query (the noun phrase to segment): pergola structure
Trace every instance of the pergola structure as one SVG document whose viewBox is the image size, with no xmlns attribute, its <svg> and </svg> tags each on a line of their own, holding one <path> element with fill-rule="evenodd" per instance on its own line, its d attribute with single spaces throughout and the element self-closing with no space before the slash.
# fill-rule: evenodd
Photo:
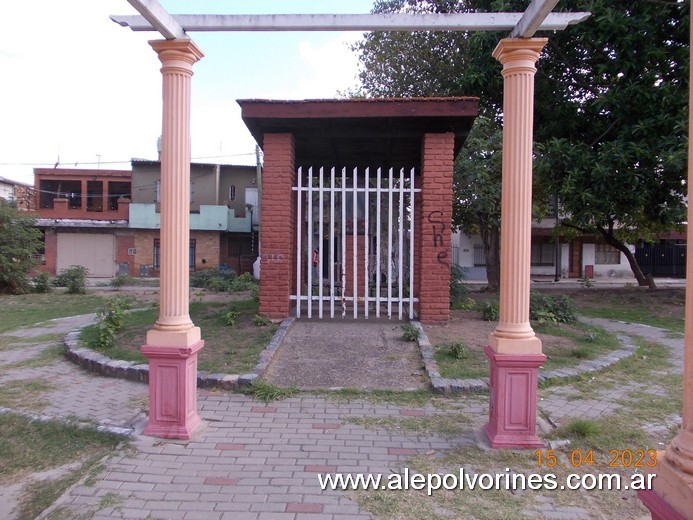
<svg viewBox="0 0 693 520">
<path fill-rule="evenodd" d="M 535 63 L 548 39 L 533 37 L 540 30 L 559 30 L 585 19 L 590 13 L 551 13 L 559 0 L 533 0 L 524 13 L 310 15 L 171 15 L 155 0 L 127 0 L 142 16 L 113 16 L 114 21 L 133 30 L 158 31 L 165 39 L 150 42 L 162 63 L 163 89 L 163 115 L 161 169 L 161 273 L 160 314 L 141 351 L 150 359 L 149 401 L 149 422 L 144 433 L 155 436 L 188 439 L 200 425 L 196 399 L 197 352 L 203 347 L 200 329 L 192 323 L 188 310 L 189 167 L 190 159 L 190 93 L 193 64 L 204 56 L 188 35 L 188 31 L 359 31 L 392 30 L 511 31 L 508 38 L 501 40 L 492 55 L 503 65 L 504 103 L 502 189 L 500 319 L 494 332 L 490 335 L 486 352 L 491 365 L 489 421 L 485 428 L 492 447 L 523 448 L 543 445 L 536 435 L 536 409 L 537 369 L 545 360 L 540 342 L 529 324 L 529 308 L 533 108 Z M 684 404 L 682 430 L 658 460 L 654 489 L 639 493 L 656 520 L 692 518 L 693 486 L 693 313 L 686 323 L 684 369 Z M 686 316 L 693 312 L 693 255 L 688 255 Z M 689 152 L 689 183 L 693 182 L 693 159 Z M 693 227 L 689 227 L 689 243 L 693 243 Z M 693 219 L 693 211 L 689 207 L 689 220 Z"/>
</svg>

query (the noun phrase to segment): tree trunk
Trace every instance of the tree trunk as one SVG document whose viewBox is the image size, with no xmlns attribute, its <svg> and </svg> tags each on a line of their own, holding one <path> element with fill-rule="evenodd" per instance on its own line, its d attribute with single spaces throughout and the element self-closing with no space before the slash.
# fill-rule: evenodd
<svg viewBox="0 0 693 520">
<path fill-rule="evenodd" d="M 490 225 L 481 231 L 481 235 L 484 247 L 486 258 L 486 270 L 489 289 L 494 291 L 498 291 L 500 286 L 500 236 L 499 227 Z"/>
<path fill-rule="evenodd" d="M 608 244 L 622 252 L 626 257 L 629 263 L 631 269 L 637 281 L 639 286 L 646 286 L 652 289 L 656 289 L 656 284 L 652 275 L 650 274 L 645 275 L 639 265 L 634 255 L 628 247 L 621 241 L 615 238 L 613 234 L 598 226 L 598 230 Z"/>
</svg>

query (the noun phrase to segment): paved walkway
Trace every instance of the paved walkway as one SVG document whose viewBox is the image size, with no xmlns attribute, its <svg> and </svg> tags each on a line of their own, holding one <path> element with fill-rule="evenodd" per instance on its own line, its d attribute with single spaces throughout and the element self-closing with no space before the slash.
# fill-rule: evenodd
<svg viewBox="0 0 693 520">
<path fill-rule="evenodd" d="M 487 419 L 488 396 L 462 396 L 447 400 L 444 410 L 431 404 L 421 407 L 375 404 L 361 400 L 341 401 L 307 395 L 265 404 L 241 395 L 218 392 L 199 391 L 199 409 L 207 427 L 198 440 L 179 442 L 136 436 L 131 449 L 110 458 L 93 486 L 82 482 L 67 491 L 41 518 L 82 518 L 246 520 L 364 520 L 373 518 L 344 492 L 320 491 L 317 480 L 318 473 L 389 473 L 402 471 L 406 460 L 415 455 L 432 455 L 441 450 L 475 445 L 475 433 Z M 41 412 L 52 416 L 73 416 L 119 426 L 133 426 L 141 419 L 148 388 L 139 383 L 93 376 L 63 360 L 44 366 L 1 370 L 57 345 L 59 341 L 39 338 L 48 333 L 62 333 L 92 318 L 79 317 L 53 321 L 49 331 L 45 326 L 10 333 L 23 347 L 0 351 L 0 385 L 19 379 L 44 379 L 54 387 L 42 397 L 48 403 Z M 469 427 L 451 439 L 366 428 L 358 421 L 388 418 L 430 417 L 459 412 L 470 419 Z M 570 400 L 570 386 L 543 391 L 539 407 L 553 419 L 574 415 L 594 417 L 614 411 L 613 394 L 605 394 L 591 402 Z M 537 519 L 590 518 L 587 510 L 577 507 L 563 507 L 541 497 L 540 505 L 529 513 Z M 682 350 L 682 340 L 669 338 L 667 333 L 658 329 L 607 322 L 599 325 L 669 343 L 677 357 Z"/>
</svg>

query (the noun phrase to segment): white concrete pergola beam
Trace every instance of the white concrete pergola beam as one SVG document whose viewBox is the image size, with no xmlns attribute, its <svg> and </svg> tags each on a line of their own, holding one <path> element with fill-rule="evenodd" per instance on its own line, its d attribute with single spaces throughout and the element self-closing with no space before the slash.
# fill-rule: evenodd
<svg viewBox="0 0 693 520">
<path fill-rule="evenodd" d="M 157 0 L 127 0 L 142 16 L 134 16 L 143 20 L 150 26 L 151 30 L 156 30 L 165 38 L 169 40 L 187 38 L 185 31 L 161 5 Z"/>
<path fill-rule="evenodd" d="M 437 31 L 443 30 L 456 31 L 508 31 L 514 29 L 523 18 L 524 13 L 471 13 L 449 14 L 291 14 L 267 15 L 169 15 L 185 32 L 198 31 L 202 32 L 249 31 Z M 538 16 L 531 16 L 527 22 L 529 29 L 523 29 L 524 32 L 562 30 L 571 25 L 579 23 L 590 16 L 590 12 L 576 12 L 572 13 L 550 13 L 537 25 Z M 143 16 L 112 15 L 111 19 L 122 26 L 129 27 L 134 31 L 162 31 L 148 22 Z M 554 0 L 548 0 L 550 5 Z"/>
<path fill-rule="evenodd" d="M 523 14 L 521 18 L 513 29 L 510 34 L 510 38 L 530 38 L 541 28 L 542 24 L 556 6 L 559 0 L 533 0 Z"/>
</svg>

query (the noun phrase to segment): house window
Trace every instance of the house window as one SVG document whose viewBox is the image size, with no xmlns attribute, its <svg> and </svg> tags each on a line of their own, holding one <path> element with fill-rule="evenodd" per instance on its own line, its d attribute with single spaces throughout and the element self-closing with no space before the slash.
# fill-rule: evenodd
<svg viewBox="0 0 693 520">
<path fill-rule="evenodd" d="M 229 188 L 228 199 L 230 201 L 234 201 L 236 197 L 236 189 L 235 185 L 231 185 Z"/>
<path fill-rule="evenodd" d="M 160 239 L 154 239 L 153 256 L 153 270 L 160 270 Z M 189 246 L 189 270 L 195 270 L 196 248 L 196 239 L 190 239 Z"/>
<path fill-rule="evenodd" d="M 486 266 L 486 255 L 485 250 L 483 245 L 479 244 L 475 244 L 473 253 L 474 257 L 474 266 Z"/>
<path fill-rule="evenodd" d="M 160 180 L 157 180 L 156 183 L 156 195 L 155 202 L 159 203 L 160 201 L 160 190 L 161 186 L 160 184 Z"/>
<path fill-rule="evenodd" d="M 597 243 L 599 244 L 595 244 L 595 264 L 620 264 L 620 258 L 621 252 L 617 249 L 613 247 L 608 244 L 602 243 L 603 244 Z"/>
<path fill-rule="evenodd" d="M 531 265 L 538 266 L 550 266 L 554 265 L 555 249 L 556 248 L 555 244 L 548 242 L 541 243 L 531 243 Z"/>
</svg>

